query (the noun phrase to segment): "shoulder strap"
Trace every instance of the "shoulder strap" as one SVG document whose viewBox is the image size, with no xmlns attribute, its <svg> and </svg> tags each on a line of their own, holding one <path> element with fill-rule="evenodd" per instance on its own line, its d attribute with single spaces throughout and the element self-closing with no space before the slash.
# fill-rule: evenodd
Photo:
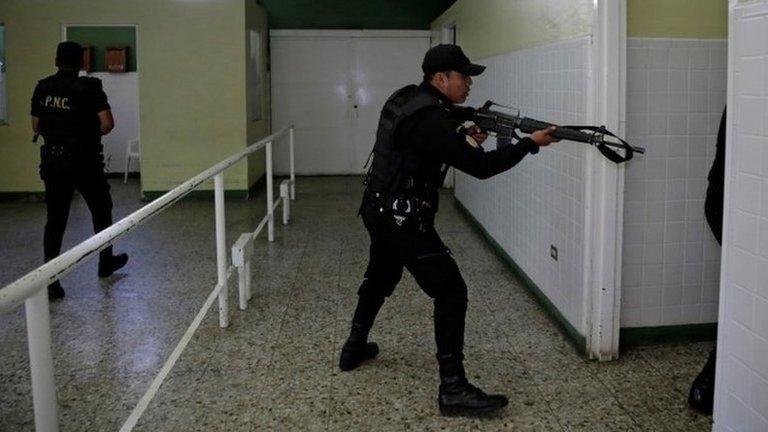
<svg viewBox="0 0 768 432">
<path fill-rule="evenodd" d="M 634 151 L 630 145 L 624 140 L 609 131 L 603 126 L 599 127 L 595 126 L 590 126 L 571 125 L 562 127 L 579 130 L 587 130 L 592 131 L 596 134 L 608 135 L 617 139 L 623 148 L 625 153 L 623 156 L 614 150 L 610 149 L 604 142 L 595 142 L 594 144 L 604 157 L 617 164 L 626 162 L 632 159 L 634 155 Z"/>
</svg>

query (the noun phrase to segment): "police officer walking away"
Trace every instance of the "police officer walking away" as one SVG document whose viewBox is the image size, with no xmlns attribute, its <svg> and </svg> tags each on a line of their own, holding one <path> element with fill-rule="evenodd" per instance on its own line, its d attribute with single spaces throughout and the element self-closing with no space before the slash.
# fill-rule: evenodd
<svg viewBox="0 0 768 432">
<path fill-rule="evenodd" d="M 410 85 L 395 92 L 387 101 L 382 110 L 360 212 L 371 239 L 369 263 L 359 292 L 350 335 L 342 349 L 339 367 L 345 372 L 378 355 L 378 346 L 366 340 L 378 312 L 401 278 L 404 266 L 412 274 L 419 285 L 434 301 L 434 322 L 440 378 L 438 404 L 442 413 L 449 415 L 469 415 L 486 413 L 507 406 L 508 400 L 504 395 L 488 395 L 467 381 L 463 365 L 464 328 L 467 305 L 467 287 L 453 258 L 434 228 L 434 220 L 438 207 L 438 189 L 443 183 L 448 167 L 452 166 L 477 178 L 485 179 L 508 170 L 529 154 L 557 140 L 550 135 L 555 128 L 538 131 L 516 143 L 486 152 L 479 146 L 488 136 L 476 126 L 461 128 L 468 109 L 454 106 L 466 100 L 474 76 L 481 74 L 486 67 L 471 63 L 457 45 L 439 45 L 427 51 L 422 64 L 424 79 L 420 85 Z"/>
<path fill-rule="evenodd" d="M 725 159 L 727 107 L 722 114 L 716 141 L 716 154 L 708 176 L 708 187 L 705 200 L 705 218 L 718 244 L 722 245 L 723 216 L 725 173 Z M 688 403 L 691 407 L 704 414 L 712 414 L 714 401 L 716 366 L 716 348 L 710 352 L 708 359 L 703 368 L 694 380 L 689 391 Z"/>
<path fill-rule="evenodd" d="M 44 237 L 44 258 L 46 263 L 59 255 L 73 195 L 76 189 L 82 195 L 91 213 L 94 231 L 98 232 L 112 225 L 110 188 L 104 170 L 101 136 L 110 132 L 114 126 L 111 110 L 99 79 L 77 76 L 83 64 L 83 49 L 78 43 L 64 42 L 58 45 L 56 55 L 57 73 L 40 81 L 34 91 L 31 106 L 32 125 L 36 141 L 38 134 L 43 136 L 45 142 L 41 149 L 40 174 L 45 186 L 47 215 Z M 113 255 L 111 245 L 100 253 L 98 272 L 99 277 L 108 277 L 128 262 L 127 254 Z M 53 300 L 64 297 L 65 293 L 58 280 L 48 287 L 49 298 Z"/>
</svg>

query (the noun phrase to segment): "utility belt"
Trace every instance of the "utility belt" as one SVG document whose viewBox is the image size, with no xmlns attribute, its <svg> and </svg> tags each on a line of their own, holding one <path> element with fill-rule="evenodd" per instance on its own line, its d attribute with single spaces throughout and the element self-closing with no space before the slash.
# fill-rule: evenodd
<svg viewBox="0 0 768 432">
<path fill-rule="evenodd" d="M 425 231 L 434 226 L 434 222 L 436 210 L 436 203 L 429 200 L 425 200 L 417 196 L 400 193 L 390 193 L 379 191 L 372 191 L 366 188 L 364 195 L 364 199 L 360 210 L 361 214 L 367 207 L 376 213 L 387 219 L 391 219 L 398 229 L 416 228 L 420 231 Z"/>
<path fill-rule="evenodd" d="M 52 177 L 71 176 L 77 172 L 78 164 L 78 154 L 69 146 L 47 143 L 40 147 L 40 155 L 41 159 L 40 168 L 40 172 L 43 179 Z"/>
<path fill-rule="evenodd" d="M 102 156 L 99 154 L 88 154 L 80 148 L 73 148 L 69 145 L 46 143 L 40 147 L 40 155 L 41 159 L 40 168 L 40 174 L 43 179 L 53 177 L 60 177 L 64 176 L 69 177 L 74 176 L 84 168 L 91 166 L 102 166 Z"/>
</svg>

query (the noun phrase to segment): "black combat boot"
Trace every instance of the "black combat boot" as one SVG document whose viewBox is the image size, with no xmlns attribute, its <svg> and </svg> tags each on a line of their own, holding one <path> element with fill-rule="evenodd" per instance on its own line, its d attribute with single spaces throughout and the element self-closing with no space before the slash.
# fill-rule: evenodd
<svg viewBox="0 0 768 432">
<path fill-rule="evenodd" d="M 58 280 L 47 286 L 48 291 L 48 295 L 49 301 L 53 301 L 58 300 L 65 297 L 65 292 L 62 287 Z"/>
<path fill-rule="evenodd" d="M 356 368 L 365 361 L 373 358 L 378 354 L 379 350 L 378 345 L 367 341 L 369 329 L 359 324 L 353 323 L 351 332 L 349 337 L 342 349 L 339 364 L 339 368 L 343 371 L 350 371 Z"/>
<path fill-rule="evenodd" d="M 437 356 L 440 363 L 440 381 L 438 403 L 442 414 L 448 416 L 476 416 L 490 413 L 504 407 L 508 404 L 508 398 L 503 395 L 489 395 L 478 388 L 469 383 L 465 376 L 462 360 L 451 356 Z"/>
<path fill-rule="evenodd" d="M 715 380 L 716 350 L 712 350 L 706 363 L 702 370 L 693 382 L 689 393 L 688 404 L 695 410 L 705 414 L 712 414 L 713 410 Z"/>
<path fill-rule="evenodd" d="M 117 270 L 123 267 L 127 264 L 128 260 L 128 255 L 126 253 L 115 255 L 100 259 L 98 269 L 98 276 L 101 278 L 109 277 Z"/>
</svg>

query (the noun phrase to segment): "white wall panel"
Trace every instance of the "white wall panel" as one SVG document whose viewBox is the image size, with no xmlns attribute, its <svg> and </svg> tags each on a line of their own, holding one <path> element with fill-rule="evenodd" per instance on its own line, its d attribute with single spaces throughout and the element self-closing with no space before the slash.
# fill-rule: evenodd
<svg viewBox="0 0 768 432">
<path fill-rule="evenodd" d="M 729 29 L 730 33 L 728 134 L 726 158 L 726 190 L 722 274 L 720 301 L 714 430 L 721 432 L 752 431 L 768 431 L 768 74 L 764 71 L 768 59 L 768 1 L 763 0 L 741 4 L 731 1 Z"/>
<path fill-rule="evenodd" d="M 624 242 L 621 320 L 622 327 L 654 326 L 714 322 L 717 318 L 720 249 L 705 220 L 704 203 L 708 173 L 715 154 L 715 141 L 726 96 L 726 40 L 714 40 L 630 38 L 628 42 L 627 67 L 627 138 L 630 143 L 646 147 L 647 153 L 627 164 L 625 183 Z"/>
<path fill-rule="evenodd" d="M 314 38 L 300 37 L 271 37 L 271 54 L 272 70 L 271 97 L 273 121 L 272 125 L 274 132 L 291 123 L 295 125 L 296 141 L 296 172 L 302 174 L 340 174 L 348 172 L 352 166 L 353 157 L 349 145 L 351 139 L 349 102 L 350 84 L 351 39 L 343 37 Z M 276 172 L 288 172 L 288 157 L 286 152 L 276 152 Z"/>
<path fill-rule="evenodd" d="M 506 252 L 528 275 L 576 329 L 584 334 L 584 274 L 585 160 L 586 151 L 594 151 L 582 144 L 562 142 L 541 151 L 538 155 L 529 155 L 515 168 L 482 182 L 458 171 L 456 178 L 456 196 Z M 588 60 L 590 56 L 590 38 L 580 38 L 477 61 L 487 66 L 487 71 L 476 79 L 468 104 L 477 106 L 488 99 L 518 107 L 525 116 L 562 124 L 585 124 L 587 118 Z M 550 258 L 550 245 L 555 245 L 559 252 L 558 262 Z M 492 138 L 486 146 L 492 149 L 494 145 Z"/>
<path fill-rule="evenodd" d="M 115 121 L 115 127 L 112 132 L 102 138 L 105 158 L 108 172 L 125 172 L 125 157 L 128 141 L 139 137 L 139 74 L 135 72 L 119 73 L 104 73 L 93 73 L 91 76 L 101 79 L 104 91 L 107 95 Z M 130 172 L 140 172 L 140 167 L 138 161 L 132 159 Z"/>
<path fill-rule="evenodd" d="M 296 169 L 298 174 L 360 174 L 373 146 L 380 111 L 387 98 L 398 88 L 421 80 L 421 61 L 429 46 L 428 32 L 286 31 L 273 33 L 271 38 L 273 129 L 278 130 L 290 122 L 296 126 Z M 276 157 L 276 172 L 287 172 L 287 155 L 277 152 Z"/>
</svg>

